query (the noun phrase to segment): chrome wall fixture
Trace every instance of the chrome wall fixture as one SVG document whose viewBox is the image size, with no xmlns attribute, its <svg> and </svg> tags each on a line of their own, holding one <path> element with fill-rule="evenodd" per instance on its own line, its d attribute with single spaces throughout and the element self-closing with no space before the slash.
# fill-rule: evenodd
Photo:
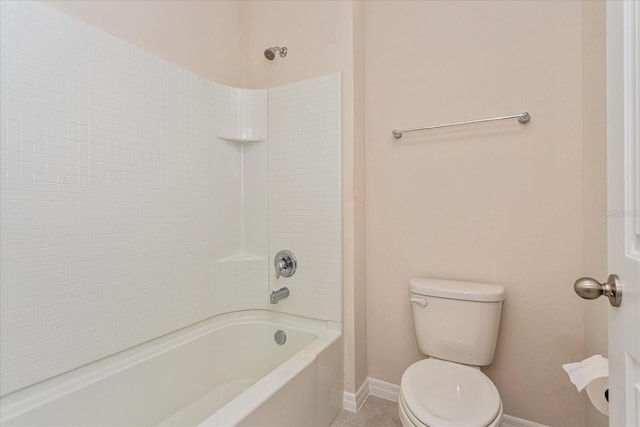
<svg viewBox="0 0 640 427">
<path fill-rule="evenodd" d="M 264 52 L 264 55 L 267 60 L 272 61 L 275 59 L 275 53 L 278 52 L 280 57 L 283 58 L 287 56 L 288 51 L 287 47 L 269 47 L 271 48 L 267 48 Z"/>
<path fill-rule="evenodd" d="M 270 295 L 270 304 L 276 304 L 281 300 L 287 298 L 290 294 L 290 290 L 286 287 L 282 287 L 276 291 L 272 291 Z"/>
<path fill-rule="evenodd" d="M 392 134 L 395 139 L 401 139 L 404 132 L 410 132 L 434 129 L 448 127 L 462 125 L 477 123 L 494 121 L 518 118 L 519 123 L 524 124 L 530 121 L 531 117 L 528 112 L 524 112 L 524 113 L 512 115 L 489 118 L 480 119 L 450 123 L 423 127 L 404 129 L 396 129 L 392 130 Z"/>
<path fill-rule="evenodd" d="M 297 258 L 291 251 L 287 250 L 280 250 L 274 258 L 274 264 L 276 275 L 276 279 L 278 279 L 282 276 L 283 277 L 290 277 L 296 272 L 297 266 Z"/>
</svg>

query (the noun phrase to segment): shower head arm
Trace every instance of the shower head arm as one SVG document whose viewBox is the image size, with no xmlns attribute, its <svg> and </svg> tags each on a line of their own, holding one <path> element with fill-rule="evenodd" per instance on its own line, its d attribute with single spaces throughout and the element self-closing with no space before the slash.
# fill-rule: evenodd
<svg viewBox="0 0 640 427">
<path fill-rule="evenodd" d="M 279 56 L 282 58 L 286 57 L 288 50 L 286 47 L 282 47 L 274 46 L 276 47 L 272 47 L 265 49 L 264 54 L 267 59 L 271 61 L 275 58 L 275 52 L 278 52 Z"/>
</svg>

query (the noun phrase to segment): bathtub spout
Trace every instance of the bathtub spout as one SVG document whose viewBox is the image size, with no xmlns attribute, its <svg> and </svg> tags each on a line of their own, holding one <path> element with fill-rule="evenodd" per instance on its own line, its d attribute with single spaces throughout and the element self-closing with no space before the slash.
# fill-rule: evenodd
<svg viewBox="0 0 640 427">
<path fill-rule="evenodd" d="M 271 295 L 270 296 L 270 303 L 272 304 L 276 304 L 281 300 L 288 297 L 289 295 L 289 289 L 285 287 L 282 288 L 276 291 L 272 291 Z"/>
</svg>

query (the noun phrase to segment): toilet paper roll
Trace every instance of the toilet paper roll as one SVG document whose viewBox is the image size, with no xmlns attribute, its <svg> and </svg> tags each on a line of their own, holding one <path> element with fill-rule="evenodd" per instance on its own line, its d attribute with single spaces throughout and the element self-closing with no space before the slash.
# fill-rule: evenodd
<svg viewBox="0 0 640 427">
<path fill-rule="evenodd" d="M 600 355 L 594 355 L 580 362 L 565 364 L 561 367 L 568 373 L 570 381 L 575 385 L 578 391 L 582 390 L 586 387 L 588 396 L 594 406 L 601 412 L 607 415 L 609 411 L 608 398 L 608 360 Z"/>
<path fill-rule="evenodd" d="M 601 377 L 595 379 L 587 384 L 586 389 L 589 398 L 596 409 L 602 413 L 608 416 L 609 414 L 609 409 L 608 394 L 609 384 L 608 377 Z"/>
</svg>

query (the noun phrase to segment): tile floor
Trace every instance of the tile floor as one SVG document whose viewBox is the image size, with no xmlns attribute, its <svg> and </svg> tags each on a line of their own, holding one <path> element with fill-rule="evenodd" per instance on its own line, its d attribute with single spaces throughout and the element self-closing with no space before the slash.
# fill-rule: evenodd
<svg viewBox="0 0 640 427">
<path fill-rule="evenodd" d="M 341 411 L 330 427 L 402 427 L 398 413 L 398 403 L 371 396 L 369 396 L 359 412 L 356 414 L 346 410 Z"/>
</svg>

